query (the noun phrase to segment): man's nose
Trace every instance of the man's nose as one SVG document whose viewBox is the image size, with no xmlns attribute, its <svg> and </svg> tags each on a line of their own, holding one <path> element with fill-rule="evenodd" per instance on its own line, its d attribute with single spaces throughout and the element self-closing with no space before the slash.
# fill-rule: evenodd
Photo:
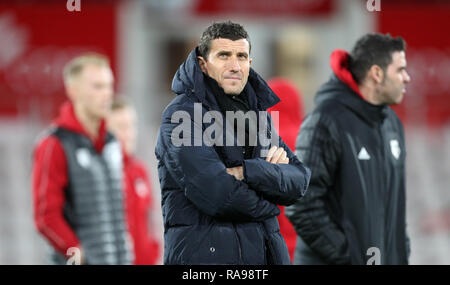
<svg viewBox="0 0 450 285">
<path fill-rule="evenodd" d="M 231 71 L 235 72 L 239 72 L 241 69 L 241 67 L 238 60 L 236 59 L 238 58 L 232 57 L 230 60 L 230 65 L 229 67 Z"/>
<path fill-rule="evenodd" d="M 409 83 L 411 79 L 408 73 L 405 71 L 404 74 L 404 81 L 405 83 Z"/>
</svg>

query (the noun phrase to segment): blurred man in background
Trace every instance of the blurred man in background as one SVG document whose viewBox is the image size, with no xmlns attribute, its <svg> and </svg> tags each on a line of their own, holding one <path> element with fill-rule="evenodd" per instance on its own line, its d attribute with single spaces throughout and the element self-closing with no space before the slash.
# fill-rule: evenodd
<svg viewBox="0 0 450 285">
<path fill-rule="evenodd" d="M 388 105 L 401 103 L 409 77 L 406 71 L 405 43 L 402 38 L 379 34 L 368 34 L 359 39 L 355 45 L 351 54 L 341 50 L 334 51 L 331 56 L 331 66 L 333 73 L 329 81 L 320 88 L 315 98 L 316 107 L 303 123 L 297 140 L 296 155 L 312 169 L 311 185 L 308 193 L 294 205 L 286 208 L 286 214 L 293 224 L 299 236 L 296 253 L 294 259 L 294 264 L 407 264 L 410 250 L 406 227 L 405 194 L 405 144 L 403 126 L 395 113 Z"/>
<path fill-rule="evenodd" d="M 193 119 L 210 111 L 209 115 L 216 115 L 215 124 L 227 113 L 249 114 L 263 111 L 280 101 L 259 75 L 250 68 L 250 39 L 244 28 L 237 23 L 224 22 L 211 25 L 204 31 L 198 47 L 194 49 L 175 74 L 171 89 L 178 95 L 164 111 L 155 152 L 158 159 L 158 166 L 162 197 L 162 203 L 165 232 L 164 264 L 290 264 L 289 254 L 284 240 L 280 233 L 276 217 L 280 212 L 276 204 L 290 205 L 303 195 L 309 183 L 309 170 L 298 160 L 267 122 L 270 118 L 266 116 L 258 121 L 264 133 L 271 131 L 277 140 L 272 144 L 262 145 L 260 141 L 254 146 L 248 142 L 253 139 L 249 133 L 251 128 L 256 128 L 251 119 L 240 124 L 234 120 L 219 125 L 219 130 L 215 131 L 215 137 L 222 137 L 226 143 L 210 141 L 202 131 L 210 124 Z M 246 128 L 242 144 L 237 143 L 236 132 Z M 180 125 L 173 117 L 181 114 L 188 115 Z M 176 137 L 187 138 L 188 144 L 176 144 Z M 174 128 L 182 129 L 182 133 L 177 135 Z M 264 159 L 261 153 L 263 149 L 268 151 Z"/>
<path fill-rule="evenodd" d="M 61 107 L 60 115 L 35 146 L 32 177 L 35 223 L 37 228 L 53 247 L 53 262 L 64 265 L 68 256 L 75 252 L 81 264 L 131 264 L 134 258 L 131 249 L 131 245 L 126 227 L 123 205 L 122 180 L 122 151 L 119 143 L 106 129 L 105 118 L 110 109 L 113 92 L 114 77 L 107 58 L 101 55 L 89 53 L 75 58 L 64 67 L 64 83 L 69 100 Z"/>
<path fill-rule="evenodd" d="M 152 190 L 145 166 L 135 156 L 137 133 L 136 123 L 137 118 L 135 109 L 123 99 L 117 96 L 113 101 L 107 121 L 108 128 L 121 143 L 124 151 L 124 155 L 125 195 L 127 219 L 131 236 L 133 240 L 135 260 L 133 264 L 140 265 L 153 265 L 158 262 L 160 249 L 158 243 L 149 230 L 149 215 L 152 208 Z"/>
<path fill-rule="evenodd" d="M 279 122 L 275 122 L 275 117 L 272 115 L 275 127 L 278 127 L 277 131 L 290 150 L 295 150 L 295 142 L 304 114 L 302 97 L 293 82 L 287 79 L 281 78 L 274 78 L 267 81 L 269 86 L 280 99 L 281 101 L 266 111 L 270 112 L 277 111 Z M 277 217 L 280 225 L 280 231 L 286 242 L 291 260 L 293 260 L 296 243 L 297 235 L 292 225 L 285 215 L 283 206 L 279 206 L 281 212 L 279 216 Z"/>
</svg>

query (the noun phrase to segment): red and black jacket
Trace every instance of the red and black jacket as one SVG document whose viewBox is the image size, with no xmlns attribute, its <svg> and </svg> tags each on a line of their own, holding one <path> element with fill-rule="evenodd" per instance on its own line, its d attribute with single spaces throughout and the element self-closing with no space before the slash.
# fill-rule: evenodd
<svg viewBox="0 0 450 285">
<path fill-rule="evenodd" d="M 69 247 L 80 247 L 80 242 L 75 233 L 64 217 L 64 207 L 66 200 L 64 190 L 69 184 L 67 162 L 62 144 L 56 136 L 47 135 L 38 142 L 34 150 L 33 157 L 32 183 L 34 210 L 34 216 L 35 224 L 40 233 L 48 240 L 55 250 L 64 255 Z M 75 116 L 73 105 L 69 102 L 67 102 L 61 107 L 59 117 L 53 122 L 53 126 L 60 127 L 86 137 L 91 140 L 96 150 L 100 153 L 105 143 L 107 133 L 104 120 L 101 122 L 98 137 L 95 141 L 89 136 Z"/>
</svg>

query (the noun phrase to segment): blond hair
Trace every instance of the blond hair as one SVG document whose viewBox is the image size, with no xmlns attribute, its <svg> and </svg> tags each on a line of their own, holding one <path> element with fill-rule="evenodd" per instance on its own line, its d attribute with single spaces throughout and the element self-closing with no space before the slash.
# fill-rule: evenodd
<svg viewBox="0 0 450 285">
<path fill-rule="evenodd" d="M 66 85 L 70 84 L 72 80 L 76 77 L 80 75 L 86 65 L 94 65 L 99 66 L 106 67 L 110 68 L 110 63 L 108 57 L 99 53 L 89 52 L 76 57 L 69 61 L 64 67 L 63 72 L 63 76 L 64 84 Z"/>
</svg>

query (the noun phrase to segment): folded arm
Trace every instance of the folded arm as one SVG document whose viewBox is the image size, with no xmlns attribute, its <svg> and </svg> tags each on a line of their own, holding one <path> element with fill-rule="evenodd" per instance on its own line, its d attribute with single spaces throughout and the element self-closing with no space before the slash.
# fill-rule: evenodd
<svg viewBox="0 0 450 285">
<path fill-rule="evenodd" d="M 157 156 L 184 191 L 186 197 L 201 211 L 208 215 L 226 220 L 244 222 L 261 221 L 279 214 L 279 210 L 277 206 L 263 198 L 242 181 L 227 173 L 226 167 L 219 157 L 213 146 L 206 146 L 202 140 L 202 126 L 191 120 L 190 127 L 183 130 L 181 140 L 185 137 L 193 138 L 190 145 L 175 146 L 171 139 L 177 124 L 173 123 L 169 119 L 165 119 L 161 126 L 156 149 Z M 194 136 L 200 134 L 199 138 Z"/>
</svg>

